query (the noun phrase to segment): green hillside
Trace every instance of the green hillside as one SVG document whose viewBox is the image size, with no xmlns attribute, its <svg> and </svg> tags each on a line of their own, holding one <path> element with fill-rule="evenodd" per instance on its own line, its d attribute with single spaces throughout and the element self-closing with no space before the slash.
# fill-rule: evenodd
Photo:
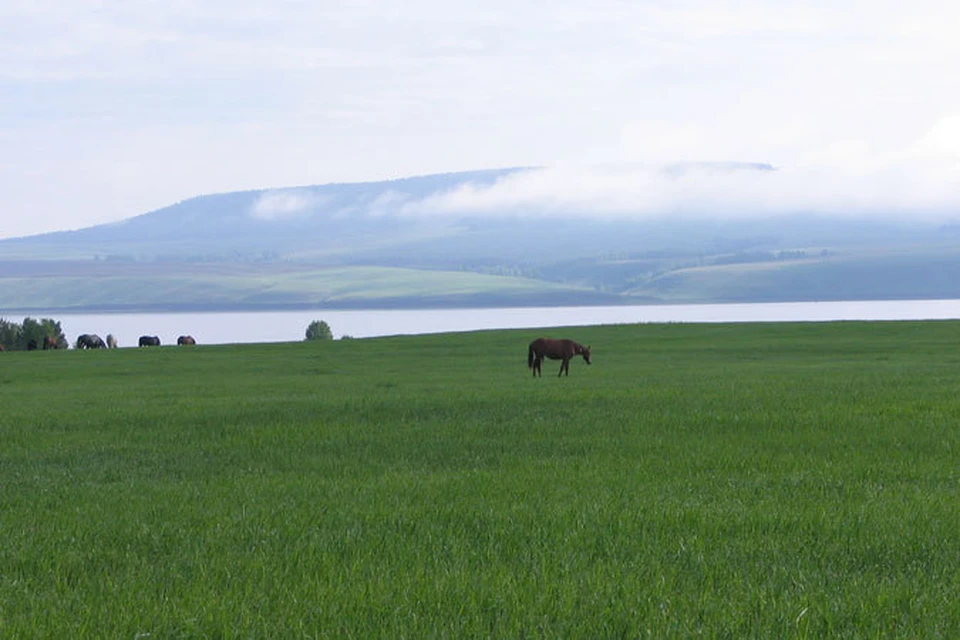
<svg viewBox="0 0 960 640">
<path fill-rule="evenodd" d="M 626 304 L 655 303 L 756 302 L 807 300 L 939 299 L 960 298 L 960 246 L 902 247 L 796 251 L 776 253 L 702 255 L 697 257 L 672 256 L 637 259 L 580 259 L 540 266 L 520 267 L 495 263 L 456 270 L 370 266 L 321 266 L 305 262 L 221 262 L 69 260 L 45 260 L 0 263 L 0 312 L 15 313 L 36 310 L 144 310 L 383 307 Z"/>
<path fill-rule="evenodd" d="M 306 307 L 523 305 L 933 298 L 960 298 L 960 238 L 957 226 L 917 219 L 795 213 L 765 217 L 711 215 L 709 209 L 696 216 L 621 216 L 605 218 L 588 209 L 546 215 L 536 211 L 439 211 L 417 215 L 418 206 L 460 189 L 484 189 L 525 169 L 505 169 L 413 177 L 383 182 L 332 184 L 203 195 L 115 223 L 30 237 L 0 240 L 0 312 L 13 313 L 30 310 L 245 309 Z M 722 163 L 715 170 L 748 174 L 774 170 L 764 164 Z M 269 215 L 272 202 L 300 202 L 294 215 Z"/>
<path fill-rule="evenodd" d="M 631 296 L 642 296 L 673 302 L 797 301 L 804 300 L 922 299 L 960 298 L 960 247 L 900 247 L 831 251 L 819 257 L 815 251 L 810 258 L 712 264 L 703 266 L 683 267 L 654 275 L 640 285 L 629 288 L 624 293 Z"/>
<path fill-rule="evenodd" d="M 221 309 L 398 306 L 417 304 L 475 305 L 575 303 L 599 303 L 613 299 L 594 290 L 519 277 L 485 275 L 471 272 L 454 272 L 378 267 L 354 267 L 332 268 L 302 267 L 257 268 L 246 265 L 220 265 L 192 269 L 187 265 L 176 264 L 130 269 L 127 275 L 115 274 L 110 268 L 92 269 L 86 275 L 71 275 L 69 267 L 41 277 L 0 276 L 0 310 L 81 310 L 194 309 L 217 308 Z"/>
</svg>

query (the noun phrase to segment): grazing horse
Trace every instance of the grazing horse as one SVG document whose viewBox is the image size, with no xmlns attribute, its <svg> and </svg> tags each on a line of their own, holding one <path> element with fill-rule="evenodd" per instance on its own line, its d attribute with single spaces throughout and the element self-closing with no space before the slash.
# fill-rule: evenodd
<svg viewBox="0 0 960 640">
<path fill-rule="evenodd" d="M 81 333 L 77 338 L 77 349 L 106 349 L 107 345 L 103 343 L 103 338 L 94 333 Z"/>
<path fill-rule="evenodd" d="M 585 347 L 574 341 L 567 339 L 553 339 L 541 337 L 531 342 L 528 349 L 528 368 L 533 369 L 533 376 L 542 375 L 541 366 L 544 357 L 555 360 L 560 359 L 562 361 L 558 377 L 564 374 L 569 375 L 569 360 L 577 355 L 581 355 L 587 364 L 591 364 L 590 346 Z"/>
<path fill-rule="evenodd" d="M 139 347 L 150 346 L 160 346 L 160 341 L 159 337 L 155 336 L 141 336 L 139 339 Z"/>
<path fill-rule="evenodd" d="M 117 340 L 113 334 L 108 334 L 106 338 L 106 344 L 109 349 L 115 349 L 118 345 Z"/>
<path fill-rule="evenodd" d="M 177 342 L 178 345 L 195 345 L 196 343 L 195 339 L 191 336 L 187 335 L 182 335 L 178 337 Z"/>
<path fill-rule="evenodd" d="M 53 349 L 58 349 L 59 347 L 58 341 L 57 337 L 48 335 L 44 339 L 43 350 Z"/>
<path fill-rule="evenodd" d="M 97 334 L 81 334 L 77 339 L 77 349 L 97 349 L 106 348 L 106 345 L 102 339 Z"/>
</svg>

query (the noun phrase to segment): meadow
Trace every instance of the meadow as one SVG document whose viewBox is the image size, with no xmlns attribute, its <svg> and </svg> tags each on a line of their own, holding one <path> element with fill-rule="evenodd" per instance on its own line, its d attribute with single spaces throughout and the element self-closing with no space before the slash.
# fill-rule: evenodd
<svg viewBox="0 0 960 640">
<path fill-rule="evenodd" d="M 846 322 L 714 325 L 663 324 L 506 331 L 301 343 L 0 354 L 0 637 L 215 638 L 249 637 L 462 638 L 683 638 L 960 637 L 960 322 Z M 573 360 L 569 377 L 557 379 L 558 362 L 547 361 L 542 379 L 532 379 L 526 366 L 526 343 L 541 334 L 573 338 L 593 347 L 593 366 Z"/>
<path fill-rule="evenodd" d="M 540 300 L 545 304 L 559 298 L 575 304 L 616 300 L 616 296 L 586 288 L 516 276 L 491 275 L 459 270 L 439 270 L 365 266 L 327 267 L 293 263 L 264 263 L 120 262 L 99 260 L 0 262 L 0 309 L 28 311 L 35 310 L 74 312 L 87 309 L 270 309 L 327 305 L 392 307 L 431 304 L 454 305 L 457 301 L 488 302 L 487 306 L 508 305 Z"/>
</svg>

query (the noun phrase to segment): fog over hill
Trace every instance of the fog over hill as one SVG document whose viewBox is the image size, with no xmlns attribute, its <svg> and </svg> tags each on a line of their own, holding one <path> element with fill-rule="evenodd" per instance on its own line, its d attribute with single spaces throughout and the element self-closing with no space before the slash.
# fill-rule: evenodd
<svg viewBox="0 0 960 640">
<path fill-rule="evenodd" d="M 81 229 L 0 241 L 0 276 L 32 279 L 50 271 L 50 260 L 71 263 L 57 271 L 59 277 L 131 278 L 129 290 L 162 289 L 166 298 L 150 303 L 178 305 L 179 294 L 143 278 L 226 278 L 225 270 L 210 265 L 243 265 L 244 292 L 223 296 L 237 306 L 253 300 L 295 304 L 369 296 L 363 278 L 350 278 L 346 294 L 329 281 L 319 290 L 314 276 L 291 286 L 289 274 L 299 269 L 404 268 L 393 301 L 431 293 L 413 281 L 423 272 L 472 272 L 492 279 L 469 285 L 489 296 L 500 287 L 546 287 L 536 300 L 565 288 L 558 300 L 650 300 L 673 301 L 825 299 L 836 297 L 916 297 L 960 295 L 942 274 L 960 274 L 956 231 L 948 206 L 928 199 L 911 214 L 901 201 L 890 200 L 890 207 L 866 199 L 835 211 L 845 198 L 827 198 L 822 187 L 805 194 L 780 170 L 766 163 L 684 163 L 658 167 L 624 165 L 586 168 L 511 168 L 432 175 L 377 182 L 299 186 L 197 196 L 123 221 Z M 33 293 L 41 283 L 9 282 L 8 289 L 22 288 L 17 298 L 0 299 L 0 308 L 24 308 L 39 304 Z M 456 302 L 463 283 L 430 297 Z M 120 287 L 110 301 L 132 297 Z M 778 200 L 777 193 L 796 196 L 793 202 Z M 190 305 L 202 305 L 203 297 L 192 295 Z M 71 304 L 84 307 L 86 298 L 79 295 Z M 57 300 L 51 289 L 44 300 Z"/>
<path fill-rule="evenodd" d="M 131 258 L 229 259 L 269 255 L 275 258 L 349 263 L 359 261 L 448 264 L 457 260 L 511 260 L 536 262 L 619 253 L 670 252 L 712 252 L 929 239 L 943 224 L 913 217 L 829 211 L 781 202 L 774 209 L 745 201 L 736 210 L 730 198 L 718 195 L 708 202 L 703 189 L 720 191 L 720 185 L 761 183 L 776 178 L 776 168 L 763 163 L 686 163 L 657 168 L 621 166 L 574 172 L 564 169 L 503 169 L 432 175 L 378 182 L 303 186 L 199 196 L 115 223 L 0 242 L 0 252 L 27 245 L 57 247 L 64 252 L 83 252 Z M 743 190 L 763 191 L 763 186 Z"/>
</svg>

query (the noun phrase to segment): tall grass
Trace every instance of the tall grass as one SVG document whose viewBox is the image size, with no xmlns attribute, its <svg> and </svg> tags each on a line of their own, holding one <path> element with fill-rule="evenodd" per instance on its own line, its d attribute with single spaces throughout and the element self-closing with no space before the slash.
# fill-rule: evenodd
<svg viewBox="0 0 960 640">
<path fill-rule="evenodd" d="M 574 361 L 569 378 L 553 377 L 560 364 L 548 360 L 536 381 L 525 368 L 526 346 L 540 331 L 513 331 L 290 344 L 0 354 L 0 637 L 447 637 L 956 637 L 960 631 L 960 475 L 958 469 L 960 359 L 954 351 L 960 324 L 951 322 L 754 325 L 654 325 L 571 328 L 546 332 L 592 344 L 595 364 Z"/>
</svg>

